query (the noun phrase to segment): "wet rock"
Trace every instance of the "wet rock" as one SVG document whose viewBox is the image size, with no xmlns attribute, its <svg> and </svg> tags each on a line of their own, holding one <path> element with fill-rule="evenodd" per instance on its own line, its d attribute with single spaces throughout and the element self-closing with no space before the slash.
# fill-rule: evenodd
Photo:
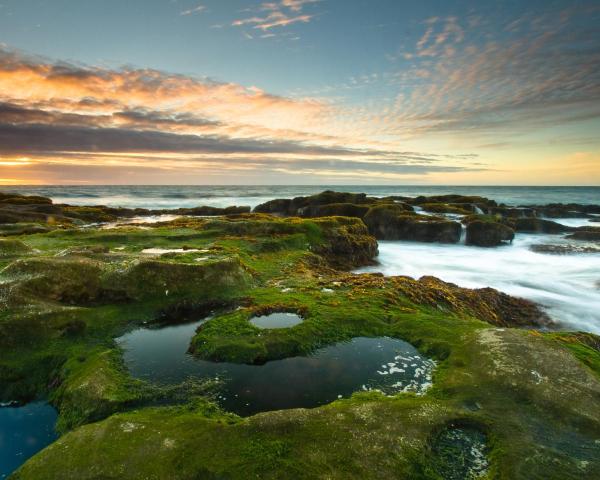
<svg viewBox="0 0 600 480">
<path fill-rule="evenodd" d="M 336 204 L 316 205 L 309 205 L 298 210 L 298 215 L 302 217 L 315 217 L 338 216 L 363 218 L 369 210 L 369 206 L 365 205 L 360 205 L 349 203 L 334 203 Z"/>
<path fill-rule="evenodd" d="M 441 203 L 464 204 L 483 206 L 495 206 L 498 204 L 494 201 L 485 197 L 475 196 L 468 196 L 457 194 L 449 194 L 447 195 L 425 196 L 419 196 L 415 198 L 405 198 L 404 201 L 412 205 L 418 205 L 436 203 Z"/>
<path fill-rule="evenodd" d="M 460 204 L 452 203 L 454 204 L 436 203 L 426 203 L 419 205 L 423 210 L 432 213 L 438 213 L 442 214 L 447 213 L 451 214 L 468 215 L 475 212 L 474 206 L 471 204 Z"/>
<path fill-rule="evenodd" d="M 518 232 L 527 233 L 544 233 L 555 234 L 568 232 L 574 230 L 573 228 L 552 221 L 531 217 L 526 218 L 517 218 L 509 224 Z"/>
<path fill-rule="evenodd" d="M 577 204 L 575 203 L 567 204 L 556 203 L 552 204 L 533 207 L 537 210 L 539 215 L 551 218 L 574 218 L 585 217 L 594 214 L 600 214 L 600 205 Z"/>
<path fill-rule="evenodd" d="M 352 193 L 329 191 L 325 191 L 315 195 L 302 197 L 297 197 L 293 199 L 278 199 L 263 203 L 255 207 L 254 211 L 258 213 L 269 213 L 290 216 L 298 215 L 303 216 L 322 216 L 310 213 L 317 211 L 316 207 L 335 204 L 345 204 L 362 205 L 375 203 L 377 199 L 368 197 L 363 193 L 356 194 Z"/>
<path fill-rule="evenodd" d="M 577 228 L 575 232 L 567 236 L 567 238 L 578 240 L 591 241 L 596 241 L 594 242 L 600 241 L 600 227 L 581 227 Z"/>
<path fill-rule="evenodd" d="M 431 452 L 433 468 L 444 480 L 456 480 L 475 479 L 485 476 L 489 468 L 487 437 L 482 430 L 459 421 L 456 425 L 450 425 L 439 432 L 432 442 Z"/>
<path fill-rule="evenodd" d="M 251 275 L 247 273 L 238 257 L 228 257 L 194 264 L 173 262 L 157 260 L 140 260 L 123 270 L 114 272 L 105 279 L 103 285 L 107 292 L 124 293 L 127 298 L 137 300 L 160 297 L 172 297 L 176 299 L 188 296 L 194 296 L 198 301 L 203 298 L 211 298 L 216 300 L 224 297 L 228 293 L 238 292 L 252 284 Z"/>
<path fill-rule="evenodd" d="M 0 257 L 7 257 L 27 254 L 32 252 L 32 249 L 24 243 L 18 240 L 8 239 L 0 239 Z"/>
<path fill-rule="evenodd" d="M 314 221 L 322 230 L 324 239 L 323 243 L 313 248 L 313 252 L 325 257 L 332 266 L 344 268 L 353 268 L 359 266 L 372 264 L 378 252 L 377 240 L 369 232 L 366 226 L 361 220 L 344 217 L 325 217 Z"/>
<path fill-rule="evenodd" d="M 42 225 L 33 223 L 15 223 L 13 224 L 0 224 L 0 235 L 5 237 L 10 236 L 15 236 L 35 234 L 46 233 L 52 230 L 52 228 L 47 226 Z"/>
<path fill-rule="evenodd" d="M 484 247 L 492 247 L 512 242 L 514 238 L 514 230 L 507 226 L 497 222 L 485 222 L 477 220 L 472 222 L 467 225 L 466 236 L 466 244 Z"/>
<path fill-rule="evenodd" d="M 417 280 L 407 277 L 395 277 L 393 280 L 397 289 L 415 303 L 444 308 L 460 313 L 467 313 L 495 326 L 504 327 L 520 327 L 543 326 L 551 324 L 550 318 L 533 302 L 520 298 L 511 296 L 492 288 L 474 289 L 463 288 L 431 276 L 425 276 Z"/>
<path fill-rule="evenodd" d="M 532 217 L 536 215 L 536 211 L 532 208 L 522 207 L 513 207 L 500 206 L 496 207 L 492 207 L 487 209 L 487 213 L 491 215 L 499 215 L 503 217 L 512 218 Z"/>
<path fill-rule="evenodd" d="M 292 203 L 292 199 L 275 199 L 258 205 L 254 208 L 254 212 L 259 213 L 265 213 L 287 215 L 293 214 Z"/>
<path fill-rule="evenodd" d="M 461 228 L 460 223 L 437 217 L 408 214 L 402 206 L 393 204 L 373 206 L 363 219 L 369 230 L 377 239 L 386 240 L 406 240 L 426 242 L 456 243 L 460 240 Z"/>
<path fill-rule="evenodd" d="M 542 244 L 532 245 L 529 247 L 531 251 L 538 253 L 562 255 L 571 254 L 600 253 L 600 246 L 592 244 L 584 244 L 584 245 L 569 243 L 564 244 Z"/>
<path fill-rule="evenodd" d="M 8 303 L 18 304 L 26 303 L 31 299 L 38 301 L 42 299 L 70 304 L 85 304 L 97 301 L 102 295 L 101 279 L 102 273 L 102 267 L 101 263 L 85 258 L 41 258 L 23 259 L 15 261 L 2 270 L 2 276 L 10 281 L 8 292 Z"/>
</svg>

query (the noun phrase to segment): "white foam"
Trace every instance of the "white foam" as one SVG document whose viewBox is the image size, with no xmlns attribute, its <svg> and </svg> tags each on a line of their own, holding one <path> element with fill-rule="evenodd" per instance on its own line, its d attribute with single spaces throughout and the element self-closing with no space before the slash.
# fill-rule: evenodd
<svg viewBox="0 0 600 480">
<path fill-rule="evenodd" d="M 600 254 L 555 255 L 536 253 L 528 248 L 534 244 L 553 243 L 563 239 L 559 236 L 545 235 L 517 234 L 512 246 L 492 248 L 479 248 L 460 245 L 428 244 L 424 243 L 379 241 L 379 265 L 361 269 L 357 272 L 381 272 L 387 275 L 406 275 L 416 278 L 426 275 L 431 275 L 460 286 L 471 288 L 493 287 L 508 294 L 532 300 L 543 306 L 553 320 L 570 329 L 600 333 Z"/>
</svg>

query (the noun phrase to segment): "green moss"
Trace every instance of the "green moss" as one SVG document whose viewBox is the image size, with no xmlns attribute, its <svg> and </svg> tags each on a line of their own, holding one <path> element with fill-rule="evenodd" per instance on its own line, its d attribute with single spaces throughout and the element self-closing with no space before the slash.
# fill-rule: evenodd
<svg viewBox="0 0 600 480">
<path fill-rule="evenodd" d="M 474 291 L 458 288 L 429 277 L 421 280 L 345 274 L 332 268 L 337 262 L 346 269 L 371 259 L 376 244 L 360 220 L 340 217 L 304 219 L 242 214 L 214 220 L 182 219 L 144 229 L 127 227 L 110 230 L 70 229 L 26 236 L 26 243 L 36 251 L 19 260 L 17 254 L 0 274 L 0 396 L 4 399 L 48 397 L 60 411 L 59 427 L 68 433 L 26 463 L 14 478 L 28 479 L 171 478 L 222 478 L 309 479 L 396 478 L 443 479 L 443 466 L 464 453 L 432 448 L 439 433 L 450 424 L 467 420 L 483 430 L 489 445 L 490 477 L 505 480 L 596 478 L 600 472 L 598 354 L 593 342 L 581 335 L 538 334 L 509 328 L 530 321 L 537 313 L 528 306 L 489 290 Z M 404 339 L 437 361 L 433 385 L 425 395 L 401 394 L 391 398 L 375 392 L 359 393 L 321 408 L 268 412 L 244 419 L 222 412 L 211 400 L 212 385 L 190 383 L 167 388 L 134 380 L 129 376 L 113 338 L 141 325 L 158 322 L 189 307 L 235 302 L 241 309 L 221 314 L 203 325 L 190 346 L 203 358 L 253 363 L 300 354 L 355 336 L 389 336 Z M 257 313 L 275 310 L 300 312 L 305 321 L 290 329 L 258 330 L 248 320 Z M 153 257 L 141 253 L 144 248 L 202 249 Z"/>
</svg>

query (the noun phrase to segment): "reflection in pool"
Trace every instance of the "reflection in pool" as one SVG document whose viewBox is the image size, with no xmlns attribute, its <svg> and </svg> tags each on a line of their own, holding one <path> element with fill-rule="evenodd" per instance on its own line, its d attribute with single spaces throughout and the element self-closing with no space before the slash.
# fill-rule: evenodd
<svg viewBox="0 0 600 480">
<path fill-rule="evenodd" d="M 289 328 L 302 323 L 303 319 L 298 315 L 294 313 L 282 312 L 278 312 L 265 315 L 257 316 L 250 319 L 251 323 L 258 328 L 263 329 Z"/>
<path fill-rule="evenodd" d="M 4 479 L 33 455 L 54 441 L 57 437 L 54 428 L 57 417 L 56 410 L 46 403 L 38 402 L 18 407 L 5 406 L 0 408 L 0 479 Z"/>
<path fill-rule="evenodd" d="M 123 348 L 125 362 L 133 376 L 158 383 L 175 384 L 183 381 L 190 377 L 203 378 L 218 378 L 224 381 L 217 398 L 225 409 L 245 416 L 264 411 L 302 407 L 316 407 L 350 395 L 355 391 L 377 389 L 387 394 L 409 391 L 421 393 L 430 385 L 434 362 L 421 356 L 414 347 L 403 341 L 386 337 L 374 338 L 359 337 L 349 341 L 320 349 L 307 357 L 295 357 L 269 362 L 264 365 L 248 365 L 228 363 L 217 363 L 196 359 L 186 353 L 192 336 L 201 322 L 158 329 L 142 329 L 131 332 L 117 340 Z"/>
</svg>

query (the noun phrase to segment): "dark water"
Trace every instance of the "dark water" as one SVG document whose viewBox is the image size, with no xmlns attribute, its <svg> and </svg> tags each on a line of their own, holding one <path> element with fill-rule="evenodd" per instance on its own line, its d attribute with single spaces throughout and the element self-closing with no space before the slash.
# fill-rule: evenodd
<svg viewBox="0 0 600 480">
<path fill-rule="evenodd" d="M 48 404 L 41 402 L 36 402 L 20 407 L 0 407 L 0 478 L 5 478 L 36 453 L 54 441 L 57 437 L 54 427 L 57 417 L 57 412 Z"/>
<path fill-rule="evenodd" d="M 67 203 L 77 205 L 101 204 L 114 206 L 164 209 L 205 205 L 220 207 L 235 205 L 248 205 L 253 207 L 260 203 L 276 198 L 288 198 L 318 193 L 327 189 L 351 192 L 363 192 L 373 196 L 399 195 L 404 196 L 435 195 L 455 193 L 484 196 L 511 205 L 541 204 L 550 203 L 600 203 L 600 187 L 558 187 L 454 186 L 429 186 L 423 185 L 397 186 L 320 185 L 322 186 L 30 186 L 3 186 L 0 190 L 28 194 L 49 196 L 57 203 Z"/>
<path fill-rule="evenodd" d="M 262 329 L 289 328 L 299 324 L 303 321 L 301 317 L 296 314 L 292 313 L 277 312 L 272 314 L 253 317 L 250 321 L 255 327 Z"/>
<path fill-rule="evenodd" d="M 140 329 L 121 337 L 118 341 L 124 349 L 124 358 L 127 366 L 134 377 L 166 384 L 176 384 L 190 377 L 203 378 L 219 378 L 223 381 L 218 400 L 225 409 L 243 415 L 250 415 L 258 412 L 301 407 L 314 407 L 332 402 L 338 398 L 347 397 L 357 390 L 378 389 L 388 394 L 409 391 L 423 392 L 430 384 L 434 362 L 422 357 L 413 346 L 400 340 L 388 338 L 356 338 L 351 341 L 323 348 L 308 357 L 296 357 L 270 362 L 261 366 L 213 362 L 195 359 L 186 353 L 191 338 L 201 321 L 197 323 L 159 329 Z"/>
</svg>

